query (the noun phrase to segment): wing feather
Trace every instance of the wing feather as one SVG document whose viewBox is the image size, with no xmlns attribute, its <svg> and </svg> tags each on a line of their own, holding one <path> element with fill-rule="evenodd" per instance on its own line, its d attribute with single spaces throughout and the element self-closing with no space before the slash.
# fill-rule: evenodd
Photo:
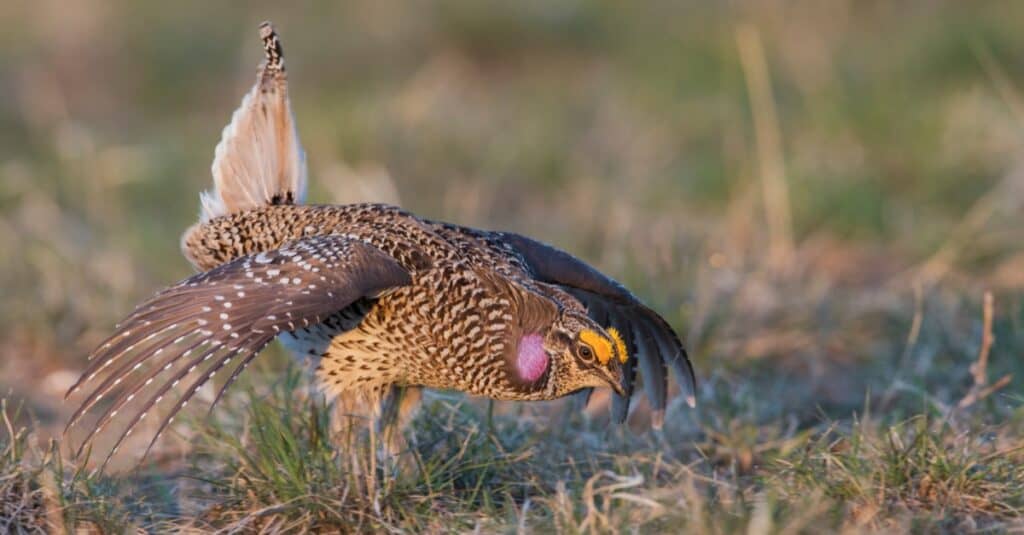
<svg viewBox="0 0 1024 535">
<path fill-rule="evenodd" d="M 678 336 L 666 320 L 644 304 L 621 284 L 568 253 L 532 239 L 512 233 L 500 233 L 501 240 L 517 253 L 535 278 L 543 282 L 559 285 L 576 297 L 588 308 L 588 314 L 599 323 L 616 327 L 625 337 L 633 356 L 624 366 L 627 395 L 632 393 L 636 367 L 640 369 L 646 393 L 654 411 L 654 425 L 658 426 L 667 403 L 666 367 L 670 369 L 683 390 L 687 392 L 686 400 L 691 407 L 695 406 L 696 378 L 687 354 Z M 613 418 L 623 421 L 628 411 L 628 400 L 613 398 Z"/>
<path fill-rule="evenodd" d="M 633 321 L 631 330 L 637 348 L 636 357 L 642 374 L 643 386 L 652 407 L 652 423 L 655 428 L 661 428 L 664 420 L 664 415 L 667 398 L 666 394 L 667 386 L 665 364 L 651 333 L 648 324 L 642 321 Z"/>
<path fill-rule="evenodd" d="M 79 454 L 125 407 L 156 382 L 155 393 L 141 403 L 106 459 L 107 461 L 145 415 L 182 381 L 195 377 L 166 417 L 150 445 L 201 386 L 232 361 L 239 362 L 216 397 L 214 404 L 250 361 L 280 333 L 307 327 L 365 297 L 375 297 L 385 290 L 411 283 L 411 274 L 388 255 L 373 246 L 345 235 L 308 237 L 285 244 L 282 248 L 240 258 L 189 278 L 161 292 L 141 306 L 119 325 L 114 334 L 90 355 L 91 361 L 68 395 L 82 389 L 93 380 L 106 374 L 98 385 L 92 389 L 68 423 L 70 429 L 91 409 L 117 389 L 109 408 L 105 409 L 78 449 Z M 133 381 L 132 373 L 145 368 Z M 196 353 L 191 362 L 183 360 Z M 120 364 L 108 371 L 116 360 Z"/>
</svg>

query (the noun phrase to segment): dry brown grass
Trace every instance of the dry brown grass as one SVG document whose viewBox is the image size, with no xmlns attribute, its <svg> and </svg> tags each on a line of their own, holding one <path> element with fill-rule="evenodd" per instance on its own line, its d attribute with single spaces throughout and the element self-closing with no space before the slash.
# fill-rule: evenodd
<svg viewBox="0 0 1024 535">
<path fill-rule="evenodd" d="M 1013 56 L 1024 47 L 1016 5 L 771 2 L 726 5 L 488 3 L 439 0 L 423 12 L 361 1 L 311 14 L 268 4 L 239 14 L 236 6 L 0 5 L 0 194 L 0 290 L 0 395 L 25 404 L 0 425 L 0 512 L 30 529 L 283 531 L 333 527 L 349 531 L 622 532 L 766 533 L 1021 530 L 1024 348 L 1024 167 L 1020 165 L 1022 72 Z M 494 429 L 484 428 L 485 406 L 456 396 L 436 396 L 414 426 L 413 468 L 393 477 L 370 469 L 365 446 L 339 452 L 326 438 L 323 409 L 273 350 L 214 417 L 178 427 L 150 465 L 99 477 L 66 463 L 50 444 L 70 410 L 58 400 L 88 351 L 135 302 L 189 271 L 177 250 L 177 235 L 192 221 L 219 130 L 253 72 L 252 29 L 264 17 L 276 20 L 288 48 L 298 123 L 310 158 L 314 201 L 388 200 L 432 217 L 525 232 L 569 249 L 625 282 L 682 330 L 702 380 L 698 411 L 673 406 L 664 433 L 649 432 L 642 402 L 625 429 L 607 429 L 601 396 L 584 412 L 565 404 L 498 405 Z"/>
</svg>

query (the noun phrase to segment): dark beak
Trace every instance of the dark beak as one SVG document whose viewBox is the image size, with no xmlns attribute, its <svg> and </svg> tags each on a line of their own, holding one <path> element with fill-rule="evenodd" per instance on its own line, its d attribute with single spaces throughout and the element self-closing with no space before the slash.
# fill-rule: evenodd
<svg viewBox="0 0 1024 535">
<path fill-rule="evenodd" d="M 626 397 L 627 395 L 626 391 L 623 385 L 624 374 L 621 366 L 615 366 L 613 370 L 608 370 L 605 379 L 606 383 L 621 397 Z"/>
</svg>

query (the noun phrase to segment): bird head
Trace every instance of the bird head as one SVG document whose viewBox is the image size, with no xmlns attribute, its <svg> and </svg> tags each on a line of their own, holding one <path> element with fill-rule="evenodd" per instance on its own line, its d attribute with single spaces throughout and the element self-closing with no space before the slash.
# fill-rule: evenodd
<svg viewBox="0 0 1024 535">
<path fill-rule="evenodd" d="M 517 365 L 520 377 L 539 386 L 547 398 L 558 398 L 587 387 L 610 387 L 623 396 L 623 365 L 628 359 L 627 347 L 616 329 L 602 327 L 585 315 L 574 311 L 562 312 L 543 334 L 526 334 L 519 343 Z"/>
</svg>

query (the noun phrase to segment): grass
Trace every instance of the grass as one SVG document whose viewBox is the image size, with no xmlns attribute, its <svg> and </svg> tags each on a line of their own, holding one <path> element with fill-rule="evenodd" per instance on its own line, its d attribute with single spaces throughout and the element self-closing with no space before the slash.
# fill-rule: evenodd
<svg viewBox="0 0 1024 535">
<path fill-rule="evenodd" d="M 1024 449 L 1019 438 L 1024 421 L 1019 394 L 994 393 L 959 407 L 976 388 L 969 357 L 943 376 L 964 385 L 951 399 L 928 393 L 939 390 L 896 377 L 887 378 L 891 391 L 869 390 L 862 404 L 843 419 L 836 408 L 786 406 L 786 395 L 802 378 L 774 387 L 723 371 L 706 379 L 697 414 L 677 413 L 662 433 L 606 426 L 601 412 L 581 413 L 571 402 L 555 406 L 500 406 L 493 427 L 485 428 L 487 406 L 450 395 L 434 396 L 406 435 L 411 449 L 401 455 L 400 466 L 380 466 L 367 441 L 337 436 L 330 426 L 329 407 L 305 393 L 305 375 L 292 367 L 235 392 L 213 418 L 195 418 L 185 426 L 195 432 L 186 463 L 161 461 L 156 466 L 118 476 L 97 476 L 65 466 L 53 451 L 32 454 L 24 431 L 8 432 L 3 465 L 15 482 L 4 487 L 7 504 L 19 504 L 24 521 L 43 525 L 57 517 L 64 526 L 93 526 L 103 531 L 186 529 L 205 531 L 471 531 L 500 532 L 555 529 L 564 533 L 681 529 L 701 533 L 839 531 L 986 531 L 1018 528 L 1024 501 Z M 914 370 L 933 324 L 922 318 L 919 337 L 903 365 Z M 1006 327 L 994 321 L 987 327 L 998 333 Z"/>
<path fill-rule="evenodd" d="M 402 469 L 375 467 L 367 445 L 346 450 L 334 447 L 326 406 L 301 394 L 301 374 L 291 371 L 261 395 L 251 388 L 233 398 L 226 413 L 242 417 L 199 423 L 190 467 L 163 481 L 164 502 L 144 504 L 139 493 L 155 476 L 147 471 L 117 478 L 68 472 L 69 482 L 58 485 L 56 499 L 46 498 L 46 483 L 62 472 L 59 456 L 45 455 L 42 466 L 26 467 L 24 432 L 5 450 L 5 505 L 22 527 L 43 526 L 56 517 L 65 526 L 90 526 L 101 531 L 188 529 L 204 531 L 474 531 L 556 530 L 568 532 L 684 529 L 701 533 L 895 530 L 950 531 L 1004 529 L 1017 526 L 1024 503 L 1024 450 L 1012 428 L 983 424 L 965 414 L 941 416 L 928 410 L 900 422 L 865 414 L 848 422 L 826 421 L 807 429 L 781 428 L 730 418 L 726 434 L 707 429 L 694 448 L 673 448 L 673 433 L 633 435 L 585 421 L 578 414 L 562 412 L 570 427 L 550 427 L 532 417 L 499 417 L 493 430 L 481 430 L 482 408 L 454 400 L 438 400 L 416 421 L 414 444 Z"/>
<path fill-rule="evenodd" d="M 415 12 L 369 1 L 291 11 L 271 3 L 255 6 L 109 3 L 102 10 L 9 3 L 0 7 L 0 191 L 0 341 L 0 531 L 302 531 L 794 533 L 809 532 L 1010 532 L 1022 530 L 1024 463 L 1024 266 L 1021 167 L 1024 72 L 1020 6 L 1004 3 L 867 4 L 862 2 L 646 3 L 487 3 L 435 0 Z M 193 222 L 218 135 L 252 76 L 259 55 L 253 28 L 267 17 L 277 24 L 288 52 L 291 91 L 317 202 L 393 201 L 428 217 L 522 232 L 562 246 L 624 282 L 681 330 L 702 382 L 697 411 L 673 404 L 664 431 L 649 431 L 643 402 L 625 427 L 609 426 L 600 395 L 587 410 L 565 403 L 496 406 L 491 426 L 486 402 L 435 392 L 408 431 L 409 449 L 392 465 L 374 456 L 368 437 L 337 436 L 323 400 L 308 393 L 306 377 L 273 348 L 209 417 L 198 411 L 160 442 L 151 460 L 134 469 L 129 456 L 104 476 L 68 459 L 60 431 L 72 408 L 58 400 L 89 351 L 136 302 L 190 272 L 177 247 L 180 232 Z"/>
</svg>

